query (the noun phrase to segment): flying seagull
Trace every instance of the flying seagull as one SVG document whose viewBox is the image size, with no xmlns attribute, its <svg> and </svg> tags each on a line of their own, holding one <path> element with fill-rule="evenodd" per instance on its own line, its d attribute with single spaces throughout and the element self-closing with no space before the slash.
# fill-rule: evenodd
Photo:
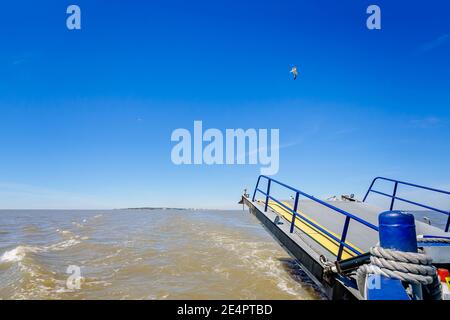
<svg viewBox="0 0 450 320">
<path fill-rule="evenodd" d="M 292 68 L 290 72 L 291 73 L 293 74 L 294 80 L 296 80 L 298 75 L 297 67 L 295 66 L 293 67 Z"/>
</svg>

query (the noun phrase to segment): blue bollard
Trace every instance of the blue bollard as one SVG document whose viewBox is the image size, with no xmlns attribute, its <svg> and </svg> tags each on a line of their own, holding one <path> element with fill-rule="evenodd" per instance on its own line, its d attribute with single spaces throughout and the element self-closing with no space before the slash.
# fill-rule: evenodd
<svg viewBox="0 0 450 320">
<path fill-rule="evenodd" d="M 399 251 L 412 252 L 417 252 L 417 241 L 415 225 L 415 221 L 413 215 L 399 211 L 388 211 L 379 214 L 379 235 L 380 245 L 382 248 L 391 249 Z M 381 276 L 378 282 L 378 287 L 371 285 L 367 286 L 368 283 L 374 283 L 376 276 L 370 275 L 366 284 L 368 300 L 410 300 L 400 280 L 392 279 Z M 421 286 L 414 285 L 413 290 L 416 299 L 421 299 Z"/>
<path fill-rule="evenodd" d="M 387 211 L 379 215 L 379 232 L 380 246 L 384 248 L 408 252 L 417 252 L 417 240 L 414 216 L 411 214 L 398 211 Z"/>
</svg>

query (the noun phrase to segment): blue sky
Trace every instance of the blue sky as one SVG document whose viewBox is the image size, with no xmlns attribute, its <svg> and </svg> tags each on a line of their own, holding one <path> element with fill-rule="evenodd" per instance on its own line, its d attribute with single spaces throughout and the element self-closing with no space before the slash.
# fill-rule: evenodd
<svg viewBox="0 0 450 320">
<path fill-rule="evenodd" d="M 281 149 L 279 179 L 319 196 L 347 193 L 362 195 L 373 177 L 380 175 L 450 189 L 450 159 L 450 4 L 446 1 L 372 1 L 255 1 L 27 1 L 2 2 L 0 19 L 0 208 L 107 208 L 141 206 L 177 206 L 219 208 L 234 208 L 244 187 L 253 188 L 260 166 L 174 166 L 170 160 L 171 132 L 178 127 L 192 129 L 194 120 L 202 120 L 204 128 L 279 128 Z M 80 5 L 82 13 L 82 31 L 69 31 L 66 27 L 66 7 L 71 4 Z M 382 30 L 369 31 L 366 27 L 366 7 L 377 3 L 382 9 Z M 289 72 L 292 65 L 298 65 L 300 77 L 294 82 Z"/>
</svg>

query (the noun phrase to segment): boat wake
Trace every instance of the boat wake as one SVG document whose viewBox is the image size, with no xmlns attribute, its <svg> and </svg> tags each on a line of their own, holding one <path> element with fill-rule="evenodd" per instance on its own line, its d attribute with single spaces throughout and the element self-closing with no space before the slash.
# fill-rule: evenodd
<svg viewBox="0 0 450 320">
<path fill-rule="evenodd" d="M 8 251 L 4 252 L 0 258 L 0 262 L 6 263 L 13 262 L 20 262 L 25 258 L 27 254 L 32 253 L 37 254 L 37 253 L 53 251 L 60 251 L 78 244 L 82 241 L 76 238 L 71 239 L 67 240 L 48 246 L 44 246 L 40 247 L 36 246 L 26 246 L 20 245 Z"/>
</svg>

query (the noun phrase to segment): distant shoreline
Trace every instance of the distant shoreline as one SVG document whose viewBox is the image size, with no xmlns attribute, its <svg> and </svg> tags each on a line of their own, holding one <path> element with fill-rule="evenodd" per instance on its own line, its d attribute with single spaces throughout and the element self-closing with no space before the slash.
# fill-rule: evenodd
<svg viewBox="0 0 450 320">
<path fill-rule="evenodd" d="M 107 210 L 105 211 L 132 210 L 163 210 L 186 211 L 241 211 L 241 209 L 223 209 L 201 208 L 183 208 L 161 207 L 132 207 L 128 208 L 113 208 L 91 209 L 82 208 L 84 209 L 60 208 L 50 208 L 46 209 L 40 208 L 31 208 L 33 209 L 25 208 L 0 208 L 0 211 L 100 211 Z"/>
<path fill-rule="evenodd" d="M 130 208 L 113 209 L 116 210 L 184 210 L 182 211 L 189 210 L 200 210 L 202 209 L 188 208 L 180 208 L 162 207 L 132 207 Z"/>
</svg>

